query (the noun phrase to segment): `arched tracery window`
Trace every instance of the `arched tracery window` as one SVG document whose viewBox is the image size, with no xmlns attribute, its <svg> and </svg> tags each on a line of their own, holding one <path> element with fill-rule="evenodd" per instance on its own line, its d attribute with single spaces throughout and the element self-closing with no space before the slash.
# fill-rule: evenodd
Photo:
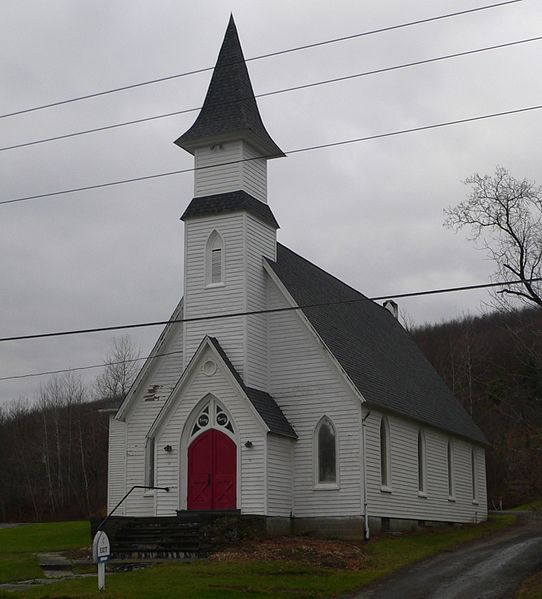
<svg viewBox="0 0 542 599">
<path fill-rule="evenodd" d="M 210 428 L 224 429 L 233 435 L 235 434 L 233 425 L 230 416 L 215 398 L 209 398 L 208 402 L 205 403 L 198 413 L 193 425 L 190 435 L 192 437 Z"/>
</svg>

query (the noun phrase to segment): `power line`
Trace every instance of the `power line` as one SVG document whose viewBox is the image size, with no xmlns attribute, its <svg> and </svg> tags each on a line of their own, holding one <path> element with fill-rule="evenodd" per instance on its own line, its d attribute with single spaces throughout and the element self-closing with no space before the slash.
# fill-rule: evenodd
<svg viewBox="0 0 542 599">
<path fill-rule="evenodd" d="M 542 36 L 538 36 L 481 48 L 449 54 L 431 58 L 372 70 L 328 79 L 257 94 L 256 99 L 315 87 L 323 85 L 332 84 L 372 75 L 380 74 L 396 70 L 413 67 L 494 50 L 542 40 Z M 202 106 L 156 115 L 89 129 L 12 145 L 0 148 L 0 152 L 56 141 L 67 139 L 84 135 L 152 121 L 167 118 L 201 110 Z M 223 102 L 221 105 L 228 105 L 240 103 L 250 98 Z"/>
<path fill-rule="evenodd" d="M 74 335 L 108 331 L 161 326 L 172 324 L 197 322 L 247 316 L 276 313 L 339 305 L 353 304 L 365 301 L 377 301 L 447 293 L 497 287 L 507 285 L 522 284 L 523 280 L 519 279 L 514 281 L 507 281 L 437 289 L 413 292 L 400 293 L 371 297 L 364 296 L 354 299 L 301 305 L 278 308 L 239 312 L 160 321 L 153 321 L 103 327 L 99 327 L 14 336 L 0 338 L 0 342 L 4 342 Z M 530 278 L 527 282 L 540 282 L 542 278 Z"/>
<path fill-rule="evenodd" d="M 104 362 L 100 364 L 85 365 L 85 366 L 47 371 L 21 374 L 23 375 L 17 375 L 4 377 L 0 377 L 0 381 L 19 379 L 64 373 L 100 368 L 107 366 L 112 366 L 135 362 L 178 354 L 182 353 L 182 349 L 170 352 L 162 353 L 124 360 L 111 362 Z"/>
<path fill-rule="evenodd" d="M 316 150 L 385 138 L 460 124 L 537 110 L 542 109 L 542 104 L 533 106 L 482 115 L 405 129 L 346 140 L 304 147 L 286 151 L 285 154 L 294 154 L 309 151 Z M 46 193 L 0 201 L 0 205 L 26 201 L 91 190 L 135 182 L 147 180 L 224 166 L 265 158 L 274 157 L 270 155 L 241 159 L 207 166 L 195 167 L 131 178 L 121 180 Z"/>
<path fill-rule="evenodd" d="M 245 62 L 254 61 L 262 59 L 336 43 L 399 29 L 427 23 L 499 7 L 524 1 L 525 0 L 508 0 L 506 1 L 469 9 L 408 22 L 331 39 L 272 52 L 248 58 Z M 205 67 L 167 76 L 92 93 L 8 113 L 0 115 L 0 119 L 37 111 L 44 109 L 93 98 L 166 81 L 214 70 L 214 67 Z"/>
</svg>

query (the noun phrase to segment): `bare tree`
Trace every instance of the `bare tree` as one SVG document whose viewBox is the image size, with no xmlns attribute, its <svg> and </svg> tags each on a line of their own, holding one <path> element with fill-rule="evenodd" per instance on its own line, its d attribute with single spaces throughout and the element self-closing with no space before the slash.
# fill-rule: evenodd
<svg viewBox="0 0 542 599">
<path fill-rule="evenodd" d="M 530 305 L 535 304 L 542 307 L 542 282 L 536 279 L 542 278 L 542 187 L 527 179 L 519 180 L 515 178 L 503 167 L 497 167 L 493 176 L 474 174 L 465 180 L 465 184 L 471 186 L 468 198 L 456 206 L 445 210 L 445 226 L 457 230 L 467 227 L 471 229 L 472 239 L 478 241 L 495 263 L 497 268 L 494 276 L 496 280 L 509 282 L 508 286 L 494 294 L 502 307 L 511 307 L 511 299 L 516 298 Z"/>
<path fill-rule="evenodd" d="M 96 378 L 96 387 L 97 393 L 100 398 L 119 398 L 124 399 L 139 370 L 139 365 L 138 361 L 139 355 L 137 350 L 128 336 L 123 336 L 114 340 L 112 349 L 104 361 L 104 372 Z"/>
</svg>

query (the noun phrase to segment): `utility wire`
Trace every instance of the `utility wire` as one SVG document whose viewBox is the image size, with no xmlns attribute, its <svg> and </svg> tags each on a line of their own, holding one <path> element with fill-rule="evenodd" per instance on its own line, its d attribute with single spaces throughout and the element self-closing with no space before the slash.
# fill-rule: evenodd
<svg viewBox="0 0 542 599">
<path fill-rule="evenodd" d="M 173 351 L 164 353 L 153 354 L 146 356 L 118 361 L 110 362 L 103 362 L 99 364 L 85 365 L 85 366 L 70 368 L 23 374 L 14 376 L 0 377 L 0 381 L 19 379 L 41 376 L 57 374 L 77 371 L 86 370 L 118 365 L 135 362 L 178 354 L 182 353 L 182 350 Z"/>
<path fill-rule="evenodd" d="M 542 104 L 526 107 L 449 121 L 405 129 L 362 137 L 293 149 L 285 152 L 287 154 L 293 154 L 379 139 L 460 124 L 537 110 L 542 109 Z M 268 155 L 242 159 L 207 166 L 195 167 L 160 173 L 103 183 L 39 194 L 0 201 L 0 205 L 9 204 L 56 196 L 71 193 L 97 189 L 129 183 L 153 179 L 236 164 L 263 158 L 272 158 L 276 156 Z"/>
<path fill-rule="evenodd" d="M 173 324 L 198 322 L 254 315 L 277 313 L 323 307 L 352 304 L 367 301 L 377 301 L 447 293 L 497 287 L 501 286 L 519 284 L 525 282 L 520 279 L 513 281 L 505 281 L 421 291 L 370 297 L 363 296 L 355 299 L 308 304 L 278 308 L 239 312 L 159 321 L 153 321 L 103 327 L 70 330 L 24 335 L 20 335 L 0 338 L 0 342 L 4 342 L 75 335 L 116 330 L 121 330 L 168 325 Z M 530 278 L 529 283 L 542 281 L 542 278 Z"/>
<path fill-rule="evenodd" d="M 397 70 L 475 54 L 542 40 L 542 36 L 530 38 L 464 51 L 416 61 L 333 78 L 257 94 L 253 97 L 260 98 L 311 88 L 323 85 L 332 84 L 372 75 L 380 74 Z M 156 115 L 70 133 L 21 143 L 8 146 L 0 147 L 0 152 L 56 141 L 137 124 L 189 113 L 201 110 L 202 106 Z M 221 106 L 236 104 L 246 101 L 249 97 L 241 99 L 223 102 Z"/>
<path fill-rule="evenodd" d="M 272 52 L 248 58 L 245 62 L 253 61 L 331 44 L 390 31 L 422 24 L 508 5 L 524 1 L 525 0 L 508 0 L 506 1 L 469 9 L 408 22 L 340 37 Z M 205 67 L 181 73 L 105 90 L 20 110 L 0 115 L 0 119 L 37 111 L 44 109 L 115 93 L 148 85 L 193 75 L 213 70 L 215 67 Z M 237 63 L 230 63 L 229 66 Z"/>
</svg>

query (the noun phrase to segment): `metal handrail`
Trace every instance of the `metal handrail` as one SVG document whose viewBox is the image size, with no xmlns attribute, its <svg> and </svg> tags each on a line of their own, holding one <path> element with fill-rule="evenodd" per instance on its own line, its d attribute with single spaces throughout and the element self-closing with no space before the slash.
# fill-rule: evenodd
<svg viewBox="0 0 542 599">
<path fill-rule="evenodd" d="M 134 485 L 123 497 L 117 504 L 102 521 L 101 521 L 96 530 L 96 532 L 100 531 L 105 523 L 113 514 L 118 508 L 135 489 L 158 490 L 163 490 L 169 493 L 170 487 L 161 487 L 138 485 Z"/>
</svg>

